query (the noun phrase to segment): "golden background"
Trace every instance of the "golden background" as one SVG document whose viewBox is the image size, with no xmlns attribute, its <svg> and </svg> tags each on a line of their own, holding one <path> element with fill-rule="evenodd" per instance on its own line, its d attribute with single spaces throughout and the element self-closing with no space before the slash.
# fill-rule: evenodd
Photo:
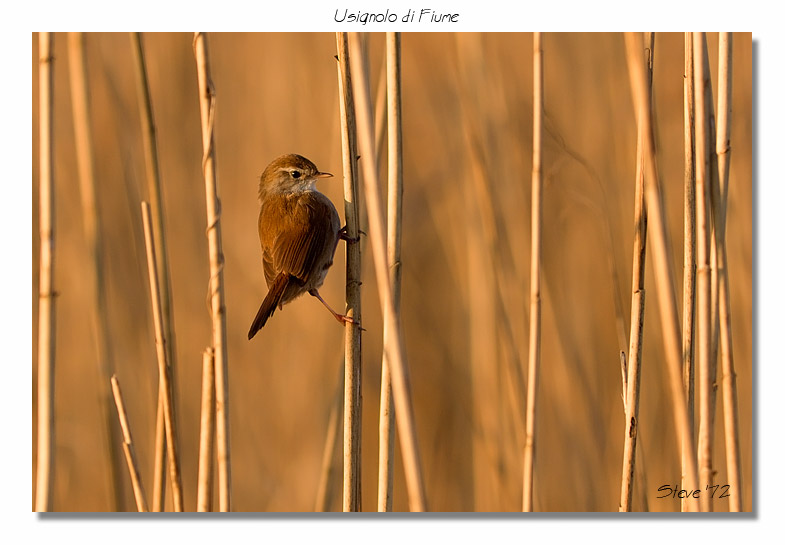
<svg viewBox="0 0 785 545">
<path fill-rule="evenodd" d="M 402 318 L 426 492 L 432 511 L 516 511 L 520 509 L 522 452 L 521 393 L 512 366 L 527 362 L 528 341 L 532 103 L 532 42 L 530 34 L 405 33 L 402 37 L 402 91 L 404 170 Z M 314 298 L 304 297 L 283 308 L 251 343 L 245 335 L 265 292 L 256 227 L 258 176 L 271 160 L 282 153 L 301 153 L 337 177 L 318 183 L 343 216 L 335 38 L 333 34 L 216 34 L 208 35 L 212 76 L 217 96 L 215 131 L 227 306 L 233 508 L 238 511 L 310 511 L 314 507 L 330 407 L 342 380 L 343 331 Z M 626 349 L 629 326 L 636 132 L 622 34 L 544 34 L 545 91 L 542 334 L 534 506 L 537 511 L 617 511 L 619 499 L 624 424 L 618 351 Z M 157 371 L 139 201 L 148 196 L 130 38 L 128 34 L 86 34 L 89 85 L 114 368 L 121 382 L 146 492 L 151 493 Z M 195 509 L 202 352 L 211 342 L 205 204 L 197 81 L 191 34 L 151 34 L 143 35 L 159 148 L 176 330 L 176 394 L 186 511 Z M 54 511 L 111 511 L 111 481 L 102 423 L 87 257 L 74 144 L 66 35 L 55 35 L 56 366 Z M 732 145 L 727 235 L 745 510 L 752 510 L 752 39 L 746 32 L 734 35 Z M 656 498 L 659 485 L 675 486 L 680 480 L 679 441 L 674 428 L 655 296 L 646 305 L 637 471 L 633 509 L 678 511 L 678 501 Z M 683 35 L 656 34 L 654 92 L 659 170 L 666 201 L 680 309 L 683 253 Z M 368 239 L 363 240 L 363 510 L 376 509 L 381 319 Z M 38 39 L 33 34 L 32 286 L 33 490 L 35 486 L 35 459 L 38 268 Z M 344 250 L 342 243 L 321 293 L 335 309 L 342 309 Z M 384 54 L 383 34 L 370 35 L 371 95 L 375 96 Z M 721 401 L 717 403 L 715 463 L 718 484 L 726 483 Z M 503 340 L 496 281 L 502 286 L 515 340 L 512 350 Z M 403 469 L 396 458 L 394 509 L 408 509 Z M 717 35 L 707 35 L 716 100 Z M 340 510 L 340 483 L 335 483 L 331 509 Z M 653 270 L 648 266 L 646 287 L 654 294 Z M 124 509 L 134 510 L 128 482 Z M 727 500 L 715 500 L 715 510 L 727 510 Z"/>
</svg>

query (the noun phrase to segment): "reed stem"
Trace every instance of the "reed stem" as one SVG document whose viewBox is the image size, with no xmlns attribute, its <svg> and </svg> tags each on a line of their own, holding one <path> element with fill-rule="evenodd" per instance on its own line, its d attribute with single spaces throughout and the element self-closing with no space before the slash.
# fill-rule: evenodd
<svg viewBox="0 0 785 545">
<path fill-rule="evenodd" d="M 543 88 L 544 84 L 542 38 L 541 33 L 535 31 L 533 38 L 533 130 L 532 159 L 531 246 L 529 349 L 526 409 L 526 424 L 524 450 L 523 479 L 523 512 L 533 511 L 533 487 L 535 444 L 537 387 L 541 355 L 541 311 L 540 284 L 542 229 L 542 130 L 543 108 Z"/>
<path fill-rule="evenodd" d="M 732 73 L 732 33 L 722 32 L 719 36 L 718 106 L 716 150 L 718 159 L 719 188 L 716 187 L 713 211 L 715 220 L 718 262 L 719 322 L 723 378 L 723 406 L 727 473 L 730 490 L 729 511 L 742 511 L 742 487 L 738 416 L 738 404 L 735 367 L 733 353 L 731 319 L 730 295 L 726 241 L 726 218 L 729 183 L 731 145 L 730 140 Z"/>
<path fill-rule="evenodd" d="M 383 310 L 385 327 L 389 327 L 390 342 L 387 347 L 392 377 L 393 393 L 404 468 L 409 496 L 409 503 L 411 511 L 427 511 L 427 505 L 416 435 L 409 377 L 401 331 L 400 316 L 394 312 L 392 289 L 386 250 L 386 227 L 383 216 L 376 165 L 372 113 L 365 52 L 361 51 L 357 38 L 350 41 L 350 61 L 352 68 L 357 114 L 359 140 L 363 172 L 363 177 L 373 258 L 379 293 L 380 304 Z"/>
<path fill-rule="evenodd" d="M 643 125 L 645 178 L 645 197 L 649 213 L 649 233 L 651 237 L 655 277 L 664 342 L 664 349 L 674 413 L 674 423 L 684 446 L 685 456 L 689 462 L 686 482 L 691 490 L 698 489 L 697 468 L 694 445 L 691 441 L 685 394 L 682 383 L 680 322 L 678 316 L 675 295 L 675 287 L 670 260 L 671 255 L 668 231 L 656 162 L 650 92 L 646 82 L 646 74 L 640 54 L 642 46 L 639 35 L 626 32 L 625 38 L 633 101 L 638 123 Z M 695 511 L 695 504 L 688 506 Z"/>
<path fill-rule="evenodd" d="M 644 163 L 645 165 L 643 127 L 639 123 L 637 137 L 637 161 L 635 179 L 634 232 L 633 249 L 630 338 L 626 388 L 624 395 L 625 401 L 625 430 L 620 511 L 627 512 L 631 511 L 638 428 L 639 400 L 643 343 L 643 332 L 645 301 L 645 280 L 647 225 L 648 220 L 645 195 Z M 646 83 L 650 94 L 653 76 L 654 33 L 645 33 L 643 54 L 646 62 Z"/>
<path fill-rule="evenodd" d="M 212 496 L 214 476 L 213 455 L 215 444 L 215 360 L 213 347 L 208 347 L 203 354 L 201 403 L 200 420 L 200 441 L 197 488 L 197 512 L 207 512 L 212 510 Z"/>
<path fill-rule="evenodd" d="M 152 223 L 149 203 L 143 201 L 141 205 L 147 258 L 155 336 L 155 340 L 159 374 L 159 382 L 163 382 L 162 390 L 164 391 L 163 407 L 166 438 L 168 449 L 168 464 L 172 493 L 173 511 L 178 512 L 183 511 L 183 499 L 176 420 L 174 415 L 173 392 L 171 368 L 167 363 L 166 339 L 163 324 L 164 320 L 160 303 L 160 283 L 157 273 L 158 250 L 155 246 L 152 234 Z"/>
<path fill-rule="evenodd" d="M 403 173 L 401 109 L 401 33 L 386 33 L 387 57 L 386 61 L 387 73 L 388 180 L 388 233 L 387 248 L 390 277 L 391 281 L 393 313 L 400 316 L 401 266 L 401 248 Z M 384 334 L 384 342 L 385 348 L 382 362 L 379 428 L 379 468 L 377 505 L 378 511 L 391 511 L 393 504 L 393 483 L 395 432 L 395 407 L 392 395 L 392 381 L 387 354 L 390 337 L 389 325 L 385 323 Z"/>
<path fill-rule="evenodd" d="M 711 200 L 710 196 L 709 145 L 710 134 L 708 109 L 710 105 L 706 103 L 706 89 L 710 82 L 705 80 L 708 72 L 705 68 L 706 60 L 706 45 L 704 33 L 695 33 L 693 37 L 695 88 L 695 113 L 696 133 L 695 156 L 696 186 L 696 299 L 698 374 L 698 385 L 700 422 L 698 434 L 698 461 L 700 473 L 700 488 L 708 487 L 713 479 L 712 454 L 713 436 L 711 396 L 712 382 L 711 376 L 712 340 L 712 306 L 710 252 L 711 223 L 710 208 Z M 711 510 L 708 494 L 701 503 L 707 510 Z"/>
<path fill-rule="evenodd" d="M 38 327 L 37 436 L 36 482 L 35 510 L 39 512 L 50 511 L 52 507 L 52 490 L 54 467 L 54 376 L 55 354 L 55 297 L 54 284 L 55 246 L 54 228 L 55 224 L 54 176 L 53 165 L 54 147 L 53 126 L 54 84 L 53 53 L 54 39 L 52 33 L 40 32 L 39 37 L 39 160 L 40 167 L 39 184 L 39 221 L 40 255 Z"/>
<path fill-rule="evenodd" d="M 161 288 L 161 307 L 164 319 L 164 331 L 168 342 L 166 346 L 171 377 L 175 377 L 176 359 L 174 319 L 167 245 L 164 224 L 164 207 L 158 156 L 157 132 L 156 131 L 142 37 L 141 33 L 135 32 L 130 34 L 137 84 L 137 91 L 146 165 L 147 192 L 150 205 L 155 246 L 159 249 L 158 276 Z M 153 512 L 162 511 L 164 507 L 165 485 L 166 444 L 163 414 L 163 401 L 164 393 L 160 382 L 156 420 L 153 501 Z M 172 398 L 176 399 L 175 392 L 171 392 Z M 175 402 L 175 417 L 177 403 Z"/>
<path fill-rule="evenodd" d="M 194 36 L 194 47 L 197 69 L 200 104 L 203 150 L 203 166 L 207 211 L 207 231 L 210 273 L 210 307 L 212 322 L 212 337 L 215 356 L 216 418 L 216 433 L 219 497 L 219 508 L 221 512 L 231 511 L 231 474 L 230 451 L 228 365 L 227 352 L 226 313 L 223 273 L 224 261 L 222 249 L 220 216 L 221 212 L 216 171 L 216 160 L 214 138 L 215 95 L 210 73 L 207 38 L 205 33 L 196 32 Z"/>
<path fill-rule="evenodd" d="M 119 383 L 115 375 L 112 375 L 110 379 L 111 390 L 113 394 L 115 405 L 117 409 L 120 425 L 122 432 L 122 447 L 125 457 L 131 481 L 138 512 L 148 512 L 148 505 L 146 500 L 133 444 L 131 432 Z"/>
<path fill-rule="evenodd" d="M 356 118 L 352 82 L 352 71 L 349 63 L 348 40 L 346 33 L 335 33 L 338 55 L 338 78 L 341 125 L 346 235 L 350 239 L 358 242 L 347 242 L 346 259 L 346 296 L 347 314 L 361 324 L 361 253 L 359 219 L 359 183 L 358 179 Z M 351 326 L 345 328 L 344 403 L 344 448 L 343 511 L 361 511 L 361 431 L 362 405 L 361 382 L 362 360 L 362 327 Z"/>
<path fill-rule="evenodd" d="M 696 233 L 696 210 L 695 153 L 694 58 L 692 33 L 687 32 L 684 37 L 685 59 L 684 83 L 684 238 L 683 293 L 682 342 L 683 380 L 687 404 L 688 419 L 690 426 L 690 438 L 694 442 L 694 404 L 695 352 L 694 333 L 695 327 Z M 683 489 L 686 485 L 685 478 L 688 461 L 682 457 L 682 470 L 681 485 Z M 682 511 L 686 510 L 686 498 L 681 498 Z"/>
</svg>

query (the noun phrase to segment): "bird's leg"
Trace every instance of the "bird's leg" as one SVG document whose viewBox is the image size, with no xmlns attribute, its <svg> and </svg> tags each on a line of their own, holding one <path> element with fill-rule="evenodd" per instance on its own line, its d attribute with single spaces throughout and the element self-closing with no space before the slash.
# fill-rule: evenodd
<svg viewBox="0 0 785 545">
<path fill-rule="evenodd" d="M 330 312 L 336 320 L 343 324 L 349 323 L 358 325 L 362 328 L 359 322 L 348 316 L 340 314 L 333 310 L 327 303 L 320 295 L 317 289 L 312 289 L 308 291 L 312 296 L 316 297 Z"/>
</svg>

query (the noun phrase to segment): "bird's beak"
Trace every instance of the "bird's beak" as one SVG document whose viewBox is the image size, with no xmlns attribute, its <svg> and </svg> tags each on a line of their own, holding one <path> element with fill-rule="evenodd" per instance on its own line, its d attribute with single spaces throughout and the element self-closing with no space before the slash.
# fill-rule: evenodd
<svg viewBox="0 0 785 545">
<path fill-rule="evenodd" d="M 325 172 L 320 172 L 315 175 L 316 178 L 326 178 L 333 177 L 333 174 Z"/>
</svg>

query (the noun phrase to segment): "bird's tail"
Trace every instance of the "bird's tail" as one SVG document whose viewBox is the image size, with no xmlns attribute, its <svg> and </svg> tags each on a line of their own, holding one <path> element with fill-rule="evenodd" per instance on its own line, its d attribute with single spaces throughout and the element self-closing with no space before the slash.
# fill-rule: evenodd
<svg viewBox="0 0 785 545">
<path fill-rule="evenodd" d="M 251 340 L 260 329 L 264 326 L 266 322 L 272 315 L 281 302 L 289 282 L 290 276 L 284 273 L 280 273 L 274 280 L 253 321 L 248 334 L 248 339 Z"/>
</svg>

